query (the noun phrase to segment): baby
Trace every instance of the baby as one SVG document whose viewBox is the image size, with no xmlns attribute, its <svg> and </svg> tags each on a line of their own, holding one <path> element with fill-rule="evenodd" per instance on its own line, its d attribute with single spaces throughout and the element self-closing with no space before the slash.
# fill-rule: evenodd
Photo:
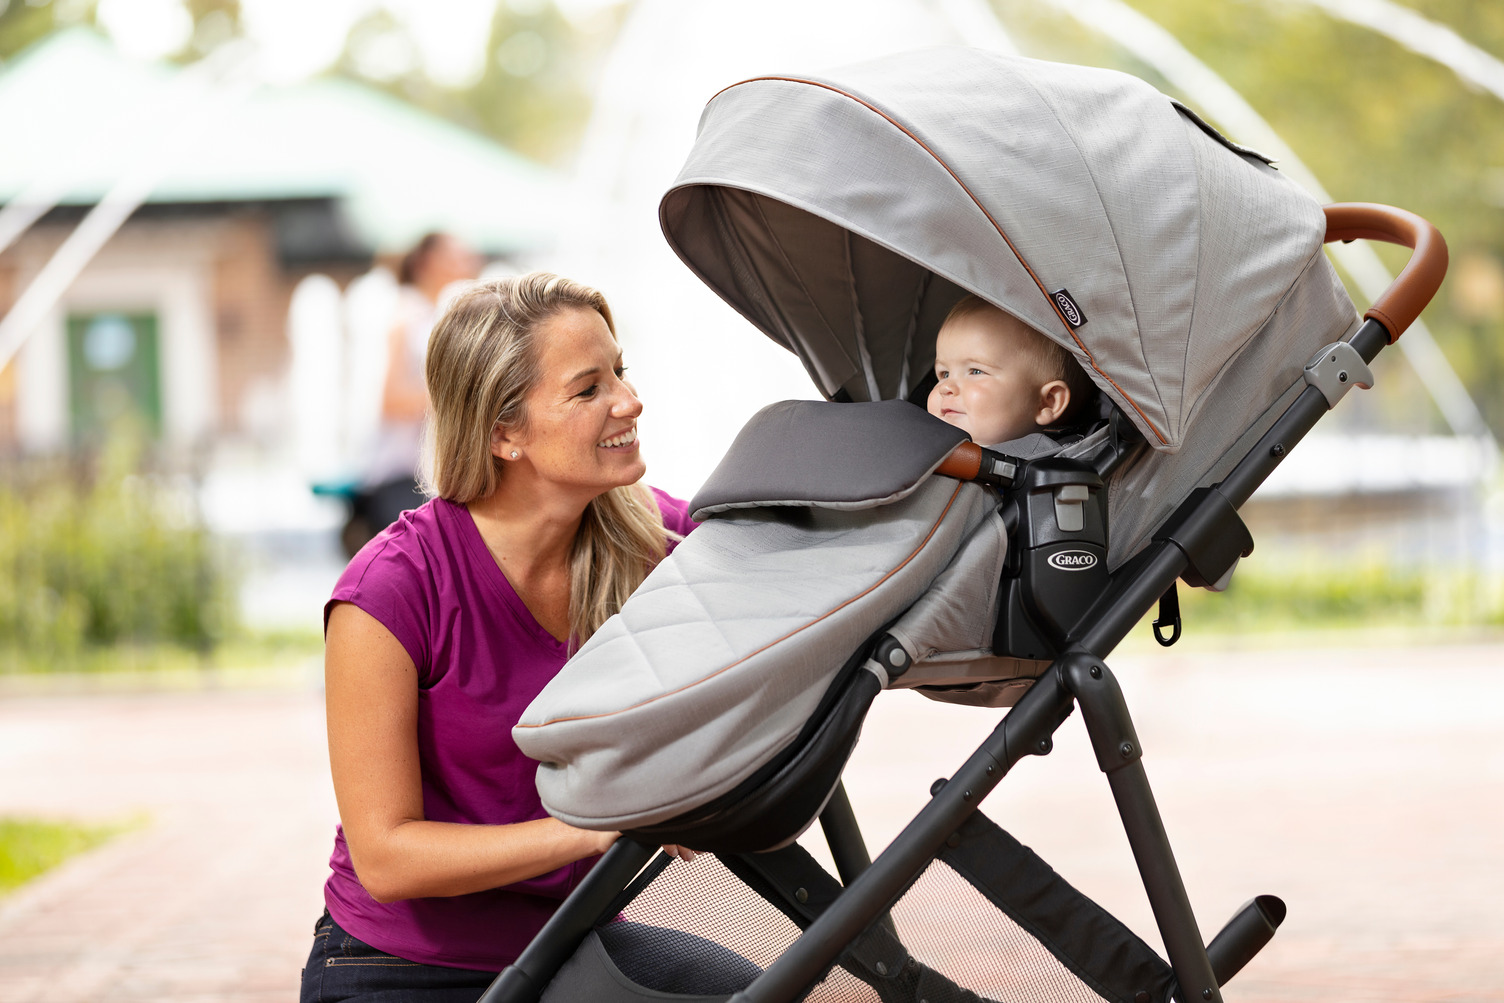
<svg viewBox="0 0 1504 1003">
<path fill-rule="evenodd" d="M 1066 423 L 1081 413 L 1096 391 L 1089 377 L 1066 350 L 1007 313 L 974 295 L 967 295 L 950 310 L 937 336 L 935 371 L 938 383 L 928 396 L 927 411 L 965 431 L 980 445 L 993 445 Z"/>
</svg>

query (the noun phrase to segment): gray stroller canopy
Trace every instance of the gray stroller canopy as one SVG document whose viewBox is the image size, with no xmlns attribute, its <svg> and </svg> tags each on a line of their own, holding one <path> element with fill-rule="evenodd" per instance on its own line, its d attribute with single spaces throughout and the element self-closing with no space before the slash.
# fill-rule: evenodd
<svg viewBox="0 0 1504 1003">
<path fill-rule="evenodd" d="M 1326 223 L 1320 206 L 1255 154 L 1226 141 L 1181 105 L 1139 80 L 1121 73 L 1008 57 L 960 47 L 917 51 L 841 70 L 829 77 L 763 77 L 732 86 L 713 97 L 702 116 L 697 144 L 659 211 L 666 238 L 690 268 L 770 338 L 798 354 L 823 394 L 860 401 L 908 397 L 928 374 L 937 329 L 951 305 L 968 290 L 1004 309 L 1068 349 L 1158 451 L 1177 452 L 1215 385 L 1320 251 Z M 1245 426 L 1269 402 L 1258 400 L 1250 413 L 1224 415 L 1231 426 Z"/>
</svg>

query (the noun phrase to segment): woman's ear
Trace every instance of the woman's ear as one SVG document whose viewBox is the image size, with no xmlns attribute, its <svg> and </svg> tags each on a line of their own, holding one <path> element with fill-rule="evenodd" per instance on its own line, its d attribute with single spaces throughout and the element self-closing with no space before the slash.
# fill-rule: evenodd
<svg viewBox="0 0 1504 1003">
<path fill-rule="evenodd" d="M 518 457 L 517 446 L 501 422 L 493 424 L 490 435 L 489 445 L 491 456 L 505 459 Z"/>
<path fill-rule="evenodd" d="M 1045 384 L 1039 391 L 1039 408 L 1036 413 L 1035 419 L 1037 426 L 1046 427 L 1055 424 L 1065 412 L 1070 402 L 1070 391 L 1066 383 L 1060 380 L 1054 380 Z"/>
</svg>

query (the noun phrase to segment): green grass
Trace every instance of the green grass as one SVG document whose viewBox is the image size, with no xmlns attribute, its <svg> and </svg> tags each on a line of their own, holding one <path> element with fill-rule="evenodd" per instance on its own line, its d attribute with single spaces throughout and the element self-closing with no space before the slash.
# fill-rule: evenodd
<svg viewBox="0 0 1504 1003">
<path fill-rule="evenodd" d="M 6 894 L 71 857 L 100 845 L 114 836 L 137 826 L 139 822 L 93 825 L 25 818 L 0 818 L 0 894 Z"/>
</svg>

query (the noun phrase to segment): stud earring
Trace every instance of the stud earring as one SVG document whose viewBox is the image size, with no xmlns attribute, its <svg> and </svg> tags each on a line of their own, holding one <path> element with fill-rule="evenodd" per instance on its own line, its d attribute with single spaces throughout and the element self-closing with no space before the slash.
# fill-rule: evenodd
<svg viewBox="0 0 1504 1003">
<path fill-rule="evenodd" d="M 519 455 L 518 451 L 512 450 L 510 453 L 510 457 L 513 459 L 518 459 Z"/>
</svg>

